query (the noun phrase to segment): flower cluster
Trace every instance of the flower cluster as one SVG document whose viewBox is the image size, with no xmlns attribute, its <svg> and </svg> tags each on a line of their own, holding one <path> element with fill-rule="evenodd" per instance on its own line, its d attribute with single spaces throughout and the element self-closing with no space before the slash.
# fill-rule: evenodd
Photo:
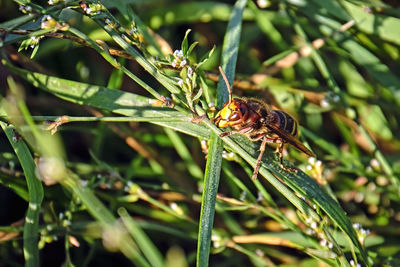
<svg viewBox="0 0 400 267">
<path fill-rule="evenodd" d="M 182 68 L 188 63 L 186 58 L 184 57 L 183 52 L 182 50 L 175 50 L 173 54 L 173 58 L 174 58 L 171 64 L 174 68 Z"/>
<path fill-rule="evenodd" d="M 340 96 L 332 92 L 329 92 L 320 102 L 320 106 L 324 108 L 329 108 L 340 102 Z"/>
<path fill-rule="evenodd" d="M 64 23 L 60 23 L 58 22 L 53 18 L 49 15 L 44 15 L 41 21 L 41 29 L 52 29 L 64 31 L 68 30 L 69 26 L 69 25 L 63 22 Z"/>
<path fill-rule="evenodd" d="M 370 230 L 368 229 L 364 229 L 360 223 L 356 223 L 352 225 L 357 234 L 357 236 L 361 244 L 364 244 L 366 237 L 370 234 Z"/>
<path fill-rule="evenodd" d="M 31 36 L 30 41 L 29 39 L 30 43 L 30 48 L 33 48 L 31 49 L 35 48 L 35 46 L 39 44 L 40 40 L 41 39 L 45 36 Z"/>
<path fill-rule="evenodd" d="M 87 2 L 81 1 L 80 4 L 81 7 L 85 13 L 86 14 L 91 16 L 98 15 L 104 10 L 104 6 L 100 4 L 94 4 L 90 3 L 88 6 L 86 3 Z"/>
<path fill-rule="evenodd" d="M 30 6 L 20 5 L 19 8 L 20 11 L 25 14 L 33 12 L 32 11 L 32 7 Z"/>
</svg>

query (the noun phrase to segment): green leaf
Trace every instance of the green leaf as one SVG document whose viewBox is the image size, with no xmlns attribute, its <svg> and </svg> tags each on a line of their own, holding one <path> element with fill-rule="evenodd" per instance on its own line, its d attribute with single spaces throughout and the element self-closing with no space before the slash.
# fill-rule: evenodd
<svg viewBox="0 0 400 267">
<path fill-rule="evenodd" d="M 189 57 L 193 50 L 196 46 L 198 44 L 197 40 L 196 42 L 192 43 L 188 49 L 187 53 L 187 57 Z"/>
<path fill-rule="evenodd" d="M 181 49 L 184 56 L 185 57 L 189 56 L 188 55 L 188 42 L 187 37 L 188 39 L 188 34 L 189 34 L 191 30 L 189 28 L 186 32 L 181 45 Z"/>
<path fill-rule="evenodd" d="M 213 54 L 216 48 L 215 44 L 212 49 L 205 55 L 204 55 L 200 61 L 196 66 L 196 68 L 200 68 L 202 64 L 204 64 Z"/>
</svg>

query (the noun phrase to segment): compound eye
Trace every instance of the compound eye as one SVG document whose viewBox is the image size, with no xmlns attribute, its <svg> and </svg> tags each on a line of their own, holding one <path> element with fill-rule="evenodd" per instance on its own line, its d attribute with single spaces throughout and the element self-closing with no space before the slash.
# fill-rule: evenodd
<svg viewBox="0 0 400 267">
<path fill-rule="evenodd" d="M 240 111 L 243 116 L 246 112 L 246 108 L 242 107 L 240 107 Z"/>
</svg>

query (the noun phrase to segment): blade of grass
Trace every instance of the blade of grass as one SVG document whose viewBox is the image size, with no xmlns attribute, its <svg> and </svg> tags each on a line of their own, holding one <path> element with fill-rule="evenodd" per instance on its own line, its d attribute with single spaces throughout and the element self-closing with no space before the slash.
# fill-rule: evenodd
<svg viewBox="0 0 400 267">
<path fill-rule="evenodd" d="M 340 46 L 346 49 L 350 57 L 361 69 L 365 69 L 369 74 L 392 93 L 393 102 L 398 106 L 400 106 L 400 100 L 398 86 L 400 83 L 400 79 L 392 72 L 388 66 L 383 63 L 380 59 L 361 44 L 348 32 L 342 32 L 341 36 L 337 38 L 343 39 Z M 321 15 L 315 16 L 318 12 L 314 5 L 310 5 L 305 8 L 298 6 L 298 9 L 316 23 L 329 26 L 334 29 L 340 28 L 340 22 L 334 20 L 330 18 Z M 340 42 L 339 41 L 336 37 L 336 42 Z"/>
<path fill-rule="evenodd" d="M 319 223 L 321 219 L 317 213 L 305 202 L 298 197 L 285 185 L 280 182 L 277 178 L 278 177 L 294 190 L 314 203 L 322 209 L 350 239 L 354 245 L 359 251 L 362 257 L 366 256 L 364 250 L 358 241 L 357 236 L 348 217 L 336 201 L 331 198 L 315 181 L 300 171 L 297 174 L 284 172 L 271 154 L 267 153 L 266 156 L 269 159 L 263 159 L 263 165 L 260 169 L 260 173 L 300 211 L 315 222 Z M 238 154 L 250 164 L 254 167 L 256 160 L 255 161 L 256 156 L 250 156 L 258 154 L 253 149 L 251 152 L 251 145 L 242 142 L 237 144 L 233 139 L 235 138 L 228 137 L 230 138 L 223 138 L 224 142 L 229 145 L 234 152 Z M 221 132 L 216 126 L 208 122 L 204 122 L 210 129 L 216 133 Z M 264 167 L 267 166 L 268 170 Z"/>
<path fill-rule="evenodd" d="M 269 18 L 265 16 L 264 12 L 256 6 L 256 4 L 251 1 L 249 3 L 249 8 L 251 9 L 255 16 L 255 20 L 256 20 L 258 26 L 263 33 L 268 36 L 268 37 L 279 50 L 285 50 L 289 47 L 285 40 L 280 33 L 274 26 Z"/>
<path fill-rule="evenodd" d="M 158 125 L 163 126 L 197 137 L 205 139 L 209 139 L 209 130 L 202 125 L 191 123 L 189 117 L 179 112 L 169 108 L 160 108 L 154 107 L 149 104 L 151 99 L 131 93 L 109 89 L 105 87 L 72 81 L 38 73 L 28 71 L 15 67 L 5 60 L 1 62 L 8 67 L 12 72 L 20 76 L 37 87 L 53 94 L 65 100 L 82 105 L 87 105 L 127 116 L 148 117 L 150 122 Z M 185 117 L 189 120 L 186 122 L 168 122 L 169 118 L 183 118 Z M 167 118 L 161 122 L 160 118 Z M 154 121 L 150 120 L 154 117 Z"/>
<path fill-rule="evenodd" d="M 24 229 L 23 233 L 24 247 L 25 266 L 33 267 L 36 266 L 40 266 L 39 261 L 39 251 L 38 247 L 39 231 L 39 217 L 41 204 L 44 196 L 43 189 L 41 182 L 35 175 L 35 171 L 36 167 L 33 158 L 29 149 L 23 140 L 18 140 L 14 133 L 15 129 L 13 125 L 0 121 L 0 125 L 5 133 L 18 158 L 23 169 L 26 180 L 29 193 L 29 203 L 26 215 Z"/>
<path fill-rule="evenodd" d="M 346 233 L 350 240 L 350 241 L 359 252 L 364 263 L 368 265 L 367 256 L 357 237 L 356 233 L 347 217 L 341 209 L 336 209 L 337 203 L 329 195 L 325 194 L 322 196 L 314 195 L 312 191 L 303 189 L 313 188 L 317 184 L 308 183 L 308 185 L 303 188 L 296 188 L 298 186 L 290 181 L 286 181 L 287 183 L 291 184 L 299 191 L 307 194 L 307 196 L 312 196 L 316 204 L 324 204 L 321 207 L 338 225 L 341 230 Z M 325 78 L 327 83 L 331 88 L 333 92 L 339 96 L 344 106 L 348 107 L 347 101 L 344 97 L 343 92 L 341 91 L 334 78 L 331 74 L 325 62 L 319 54 L 311 45 L 305 32 L 298 21 L 297 22 L 295 12 L 291 11 L 289 13 L 294 21 L 294 30 L 308 43 L 312 50 L 311 57 L 314 61 L 321 75 Z M 303 181 L 307 184 L 307 180 Z M 306 174 L 303 178 L 307 177 Z M 357 260 L 354 254 L 353 256 Z M 352 252 L 354 253 L 352 248 Z"/>
<path fill-rule="evenodd" d="M 357 28 L 362 31 L 369 34 L 373 34 L 379 36 L 382 40 L 386 40 L 400 45 L 400 41 L 398 37 L 400 34 L 400 19 L 395 17 L 389 16 L 384 14 L 372 13 L 366 12 L 365 7 L 346 1 L 340 1 L 330 0 L 324 1 L 312 0 L 315 4 L 321 7 L 330 14 L 344 21 L 348 21 L 352 18 L 356 20 L 357 24 Z"/>
<path fill-rule="evenodd" d="M 61 183 L 62 185 L 66 187 L 70 190 L 84 203 L 87 208 L 89 213 L 100 222 L 104 229 L 108 229 L 110 227 L 118 227 L 115 225 L 116 219 L 113 215 L 104 205 L 94 194 L 90 189 L 83 186 L 78 177 L 72 172 L 68 171 L 65 176 Z M 132 239 L 125 236 L 120 239 L 119 247 L 122 253 L 128 258 L 136 265 L 145 267 L 150 266 L 137 249 L 137 247 L 134 243 Z"/>
<path fill-rule="evenodd" d="M 211 236 L 214 218 L 216 197 L 220 176 L 222 157 L 222 152 L 223 148 L 221 139 L 215 134 L 211 134 L 209 151 L 206 166 L 202 199 L 200 219 L 196 266 L 208 266 L 209 260 L 211 240 Z M 224 69 L 226 74 L 230 79 L 230 83 L 232 83 L 236 65 L 237 56 L 240 39 L 242 19 L 243 12 L 247 2 L 246 0 L 238 0 L 234 6 L 224 39 L 221 64 Z M 228 98 L 227 89 L 223 82 L 223 79 L 220 77 L 218 85 L 218 105 L 221 106 Z"/>
<path fill-rule="evenodd" d="M 28 202 L 29 200 L 29 192 L 27 188 L 26 181 L 25 181 L 21 179 L 17 179 L 16 180 L 14 176 L 9 176 L 4 174 L 0 174 L 0 184 L 11 189 L 12 190 L 19 196 L 23 199 Z"/>
<path fill-rule="evenodd" d="M 211 236 L 213 225 L 215 209 L 216 196 L 218 189 L 222 158 L 222 151 L 223 149 L 221 140 L 216 134 L 211 135 L 209 152 L 207 159 L 202 197 L 201 212 L 200 217 L 198 237 L 197 260 L 196 266 L 201 267 L 208 266 L 209 260 L 211 240 Z"/>
<path fill-rule="evenodd" d="M 155 90 L 138 77 L 131 72 L 125 67 L 120 65 L 115 58 L 105 51 L 91 39 L 87 36 L 81 32 L 76 29 L 71 27 L 68 31 L 80 38 L 84 40 L 96 50 L 105 59 L 114 67 L 122 71 L 130 78 L 141 86 L 151 94 L 157 99 L 161 99 L 161 95 Z M 157 73 L 154 67 L 151 65 L 153 72 L 149 71 L 150 65 L 134 48 L 129 45 L 119 36 L 116 39 L 124 43 L 128 47 L 123 47 L 140 63 L 147 66 L 149 72 L 155 76 L 157 76 L 154 73 Z M 179 92 L 179 90 L 168 83 L 168 85 L 172 86 L 175 90 L 175 93 Z"/>
<path fill-rule="evenodd" d="M 173 84 L 169 78 L 159 72 L 156 67 L 152 64 L 143 56 L 130 44 L 125 41 L 120 35 L 119 33 L 115 31 L 112 27 L 104 23 L 103 20 L 96 19 L 96 21 L 113 39 L 122 49 L 127 52 L 148 72 L 164 86 L 169 91 L 174 94 L 179 94 L 181 91 L 177 86 Z M 123 72 L 140 84 L 145 82 L 139 82 L 135 80 L 142 81 L 134 75 L 128 70 L 126 68 L 122 68 Z M 151 88 L 150 93 L 152 93 L 157 99 L 161 98 L 156 96 L 157 92 Z M 79 33 L 78 37 L 84 39 L 86 36 L 81 33 Z M 150 87 L 147 88 L 144 87 L 147 91 Z M 89 40 L 85 40 L 89 42 Z"/>
<path fill-rule="evenodd" d="M 161 253 L 144 232 L 137 224 L 129 215 L 126 209 L 120 208 L 118 212 L 125 226 L 138 245 L 145 256 L 152 266 L 164 266 L 163 258 Z"/>
<path fill-rule="evenodd" d="M 90 214 L 100 222 L 105 229 L 113 229 L 115 226 L 116 219 L 112 214 L 94 194 L 91 190 L 83 185 L 77 175 L 65 167 L 63 159 L 64 152 L 62 147 L 58 145 L 56 137 L 40 131 L 36 126 L 24 101 L 20 96 L 22 93 L 10 77 L 9 85 L 17 104 L 15 109 L 11 110 L 10 106 L 8 106 L 2 103 L 0 113 L 7 115 L 15 120 L 15 116 L 11 116 L 7 113 L 10 109 L 13 114 L 23 113 L 23 120 L 18 121 L 19 127 L 23 127 L 23 124 L 27 124 L 32 135 L 26 135 L 30 138 L 26 139 L 29 143 L 36 151 L 40 155 L 37 172 L 46 179 L 53 179 L 69 189 L 84 203 Z M 27 180 L 28 188 L 30 192 L 30 199 L 34 200 L 30 202 L 26 222 L 27 229 L 24 233 L 24 241 L 27 234 L 27 248 L 25 253 L 26 263 L 29 266 L 39 266 L 39 259 L 37 254 L 35 257 L 35 248 L 37 251 L 37 240 L 34 235 L 37 231 L 37 224 L 39 208 L 43 195 L 43 190 L 39 179 L 36 179 L 36 166 L 33 161 L 32 157 L 29 152 L 29 155 L 24 155 L 27 159 L 22 158 L 21 166 L 23 161 L 31 160 L 28 175 L 35 179 L 32 181 Z M 125 236 L 120 239 L 119 247 L 123 254 L 135 264 L 144 267 L 149 265 L 139 252 L 136 247 L 132 239 Z M 38 199 L 39 189 L 32 189 L 32 186 L 40 186 L 42 198 Z M 17 139 L 13 130 L 9 130 L 12 132 L 11 140 Z M 53 166 L 57 160 L 57 169 Z M 7 126 L 6 122 L 1 122 L 1 124 Z"/>
</svg>

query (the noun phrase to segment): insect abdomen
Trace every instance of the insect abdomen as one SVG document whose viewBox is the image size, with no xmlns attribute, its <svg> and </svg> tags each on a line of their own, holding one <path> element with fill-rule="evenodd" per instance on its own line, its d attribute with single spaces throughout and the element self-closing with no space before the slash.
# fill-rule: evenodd
<svg viewBox="0 0 400 267">
<path fill-rule="evenodd" d="M 288 133 L 295 137 L 298 135 L 298 124 L 296 120 L 288 114 L 282 111 L 278 110 L 273 110 L 270 112 L 273 112 L 277 117 L 278 118 L 280 127 Z"/>
</svg>

